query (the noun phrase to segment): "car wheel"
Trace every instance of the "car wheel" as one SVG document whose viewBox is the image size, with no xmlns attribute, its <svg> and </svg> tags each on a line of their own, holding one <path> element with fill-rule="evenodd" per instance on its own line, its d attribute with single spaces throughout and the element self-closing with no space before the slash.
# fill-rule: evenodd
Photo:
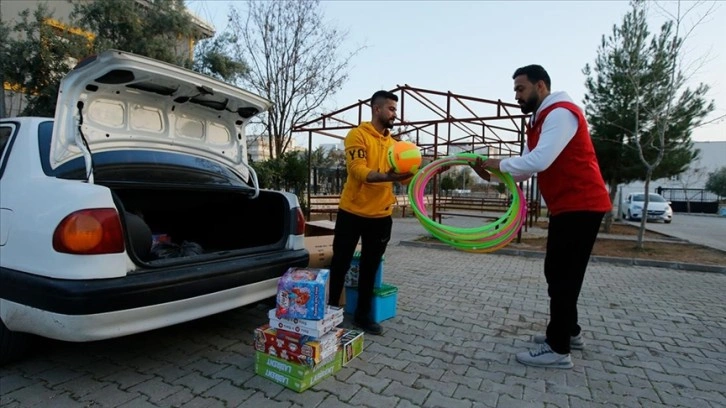
<svg viewBox="0 0 726 408">
<path fill-rule="evenodd" d="M 664 220 L 664 223 L 669 224 L 671 223 L 671 220 Z"/>
<path fill-rule="evenodd" d="M 0 366 L 10 362 L 18 360 L 24 356 L 30 343 L 31 335 L 25 333 L 10 331 L 0 319 Z"/>
<path fill-rule="evenodd" d="M 627 215 L 626 219 L 632 221 L 633 219 L 632 215 L 631 214 L 630 210 L 627 211 Z"/>
</svg>

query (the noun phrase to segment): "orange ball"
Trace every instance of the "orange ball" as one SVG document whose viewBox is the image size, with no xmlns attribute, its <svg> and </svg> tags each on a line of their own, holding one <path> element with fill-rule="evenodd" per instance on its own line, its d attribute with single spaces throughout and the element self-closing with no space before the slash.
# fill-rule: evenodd
<svg viewBox="0 0 726 408">
<path fill-rule="evenodd" d="M 421 153 L 418 147 L 413 143 L 406 141 L 398 141 L 390 146 L 387 153 L 388 162 L 396 173 L 404 173 L 408 172 L 415 173 L 418 171 L 422 161 Z"/>
</svg>

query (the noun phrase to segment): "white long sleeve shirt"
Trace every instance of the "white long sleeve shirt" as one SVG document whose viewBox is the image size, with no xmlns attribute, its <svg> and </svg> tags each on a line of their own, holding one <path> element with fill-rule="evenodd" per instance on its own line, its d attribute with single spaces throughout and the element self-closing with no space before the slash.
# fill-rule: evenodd
<svg viewBox="0 0 726 408">
<path fill-rule="evenodd" d="M 500 162 L 500 170 L 511 174 L 517 182 L 529 179 L 534 174 L 546 170 L 556 159 L 575 135 L 578 127 L 578 117 L 565 108 L 556 108 L 548 114 L 543 123 L 540 137 L 536 147 L 531 152 L 526 143 L 521 156 L 504 159 Z M 537 114 L 551 105 L 558 102 L 574 102 L 566 92 L 554 92 L 547 96 L 530 120 L 530 124 L 534 123 Z"/>
</svg>

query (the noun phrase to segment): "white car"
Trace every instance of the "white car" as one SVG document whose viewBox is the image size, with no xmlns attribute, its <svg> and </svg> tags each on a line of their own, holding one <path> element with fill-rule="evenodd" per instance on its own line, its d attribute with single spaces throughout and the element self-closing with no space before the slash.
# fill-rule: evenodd
<svg viewBox="0 0 726 408">
<path fill-rule="evenodd" d="M 673 213 L 670 203 L 661 196 L 654 193 L 650 193 L 647 214 L 647 221 L 656 221 L 661 220 L 668 224 L 672 221 Z M 623 218 L 629 220 L 640 220 L 644 213 L 645 193 L 630 193 L 627 197 L 621 211 Z"/>
<path fill-rule="evenodd" d="M 247 164 L 245 125 L 255 115 L 269 108 L 269 101 L 238 88 L 182 68 L 125 52 L 109 51 L 81 62 L 61 83 L 55 118 L 8 118 L 0 121 L 0 364 L 21 356 L 28 333 L 76 343 L 129 335 L 192 320 L 274 297 L 278 280 L 289 267 L 306 266 L 310 256 L 304 246 L 305 220 L 295 195 L 259 188 L 255 172 Z"/>
</svg>

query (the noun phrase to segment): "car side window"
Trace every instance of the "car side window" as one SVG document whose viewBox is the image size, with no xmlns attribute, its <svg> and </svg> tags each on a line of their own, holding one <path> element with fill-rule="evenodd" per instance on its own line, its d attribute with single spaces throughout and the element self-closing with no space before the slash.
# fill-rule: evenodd
<svg viewBox="0 0 726 408">
<path fill-rule="evenodd" d="M 15 132 L 16 126 L 13 124 L 6 123 L 0 125 L 0 178 L 2 177 L 6 165 L 7 157 L 8 157 L 11 143 L 10 142 L 11 138 Z"/>
</svg>

